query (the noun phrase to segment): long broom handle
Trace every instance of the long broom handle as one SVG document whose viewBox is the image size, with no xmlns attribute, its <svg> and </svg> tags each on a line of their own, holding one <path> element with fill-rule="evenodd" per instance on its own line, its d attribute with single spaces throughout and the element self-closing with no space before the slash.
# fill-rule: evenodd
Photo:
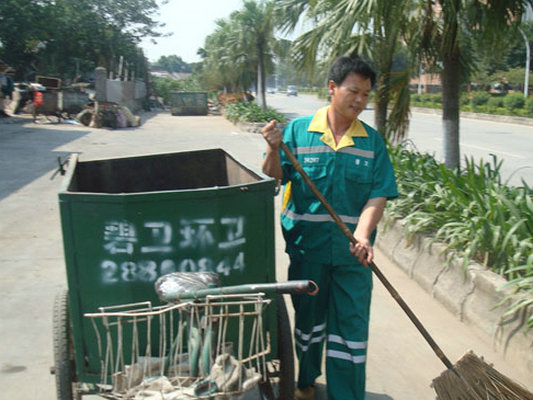
<svg viewBox="0 0 533 400">
<path fill-rule="evenodd" d="M 435 353 L 448 369 L 453 369 L 453 365 L 445 355 L 441 349 L 431 336 L 411 309 L 373 261 L 369 265 L 374 273 L 379 279 L 392 296 L 404 311 L 428 343 Z M 347 238 L 355 245 L 357 241 L 350 230 L 341 219 L 312 181 L 304 170 L 299 162 L 289 149 L 285 143 L 281 142 L 280 146 L 294 167 L 300 174 L 309 188 L 328 212 Z"/>
</svg>

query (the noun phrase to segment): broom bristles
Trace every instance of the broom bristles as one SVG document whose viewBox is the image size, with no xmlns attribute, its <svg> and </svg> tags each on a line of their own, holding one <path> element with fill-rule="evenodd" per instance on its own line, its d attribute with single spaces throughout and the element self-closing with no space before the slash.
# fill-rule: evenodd
<svg viewBox="0 0 533 400">
<path fill-rule="evenodd" d="M 473 352 L 468 352 L 454 365 L 453 369 L 449 369 L 443 372 L 439 377 L 434 379 L 432 385 L 436 392 L 438 400 L 533 400 L 533 394 L 519 384 L 499 372 L 481 358 L 476 356 Z"/>
</svg>

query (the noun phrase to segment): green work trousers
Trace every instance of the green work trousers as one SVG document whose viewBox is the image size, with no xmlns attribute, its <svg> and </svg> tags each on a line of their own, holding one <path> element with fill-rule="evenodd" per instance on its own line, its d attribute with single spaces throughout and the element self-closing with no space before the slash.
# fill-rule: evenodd
<svg viewBox="0 0 533 400">
<path fill-rule="evenodd" d="M 314 384 L 316 378 L 321 375 L 321 366 L 324 342 L 326 342 L 326 372 L 328 400 L 365 400 L 366 365 L 369 319 L 372 285 L 372 272 L 370 268 L 365 268 L 354 259 L 354 264 L 337 266 L 291 261 L 289 272 L 289 280 L 313 280 L 319 285 L 319 291 L 316 296 L 300 295 L 293 295 L 292 300 L 295 311 L 295 343 L 299 366 L 299 371 L 297 383 L 299 387 L 306 387 Z"/>
</svg>

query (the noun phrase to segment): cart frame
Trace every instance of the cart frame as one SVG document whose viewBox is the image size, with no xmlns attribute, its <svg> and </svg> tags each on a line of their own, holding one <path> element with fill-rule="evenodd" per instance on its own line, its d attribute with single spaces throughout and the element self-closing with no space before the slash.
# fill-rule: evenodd
<svg viewBox="0 0 533 400">
<path fill-rule="evenodd" d="M 75 154 L 71 158 L 59 196 L 68 288 L 57 295 L 54 308 L 54 352 L 57 395 L 59 400 L 79 399 L 82 395 L 96 392 L 100 377 L 97 344 L 91 337 L 92 328 L 82 315 L 95 311 L 98 307 L 147 301 L 157 304 L 152 281 L 143 281 L 139 274 L 137 281 L 102 285 L 100 278 L 95 279 L 94 274 L 109 272 L 100 264 L 99 252 L 108 251 L 108 259 L 118 265 L 134 266 L 139 264 L 138 253 L 112 253 L 99 236 L 106 228 L 109 233 L 125 220 L 132 219 L 139 226 L 144 226 L 145 221 L 158 221 L 165 215 L 180 212 L 190 219 L 200 219 L 203 212 L 222 213 L 214 218 L 219 224 L 215 236 L 224 234 L 226 215 L 243 215 L 255 236 L 248 236 L 236 260 L 247 262 L 244 269 L 229 269 L 222 265 L 222 271 L 230 274 L 222 277 L 222 286 L 261 282 L 275 282 L 274 231 L 273 197 L 277 191 L 275 180 L 244 166 L 220 148 L 189 152 L 160 154 L 81 162 Z M 268 357 L 269 381 L 279 381 L 279 395 L 273 392 L 268 398 L 291 398 L 294 387 L 294 366 L 292 340 L 288 315 L 283 296 L 277 294 L 263 319 L 265 329 L 270 335 L 271 351 Z M 199 158 L 203 166 L 215 159 L 221 166 L 212 166 L 213 173 L 205 178 L 210 182 L 204 187 L 173 188 L 169 171 L 192 182 L 196 178 L 192 172 L 178 169 L 191 162 L 198 170 Z M 139 237 L 134 246 L 141 246 L 146 237 Z M 160 269 L 154 278 L 163 275 L 163 255 Z M 218 253 L 227 252 L 227 248 L 219 245 Z M 118 221 L 116 225 L 105 225 L 107 220 Z M 225 170 L 226 178 L 217 177 Z M 226 179 L 225 183 L 217 183 L 217 179 Z M 127 186 L 140 185 L 129 190 Z M 238 206 L 237 213 L 231 210 Z"/>
</svg>

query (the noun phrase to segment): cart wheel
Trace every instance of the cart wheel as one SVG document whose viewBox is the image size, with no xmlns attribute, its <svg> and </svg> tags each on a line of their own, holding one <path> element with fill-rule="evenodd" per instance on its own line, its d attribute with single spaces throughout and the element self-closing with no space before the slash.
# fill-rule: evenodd
<svg viewBox="0 0 533 400">
<path fill-rule="evenodd" d="M 260 396 L 262 400 L 294 400 L 294 394 L 295 383 L 294 372 L 294 361 L 292 335 L 290 327 L 290 323 L 286 306 L 284 299 L 282 295 L 278 295 L 277 300 L 277 318 L 278 328 L 277 332 L 278 344 L 278 359 L 272 363 L 271 368 L 267 372 L 269 379 L 265 382 L 261 382 L 259 386 Z M 277 390 L 274 390 L 271 380 L 277 381 Z"/>
<path fill-rule="evenodd" d="M 73 384 L 75 380 L 75 366 L 73 342 L 72 343 L 68 298 L 68 291 L 64 290 L 57 294 L 54 304 L 53 321 L 54 370 L 56 382 L 57 400 L 76 400 L 82 398 L 73 388 Z"/>
</svg>

